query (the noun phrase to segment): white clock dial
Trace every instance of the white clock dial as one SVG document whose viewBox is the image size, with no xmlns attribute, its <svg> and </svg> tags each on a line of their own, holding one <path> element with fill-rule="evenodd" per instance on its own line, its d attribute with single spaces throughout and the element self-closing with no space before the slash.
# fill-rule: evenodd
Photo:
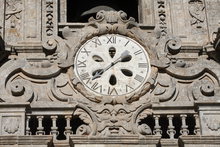
<svg viewBox="0 0 220 147">
<path fill-rule="evenodd" d="M 88 90 L 98 95 L 110 95 L 119 96 L 129 94 L 138 90 L 146 81 L 149 75 L 150 71 L 150 66 L 148 54 L 145 50 L 139 43 L 132 39 L 121 35 L 112 34 L 108 34 L 97 37 L 95 37 L 89 40 L 83 45 L 80 48 L 76 54 L 74 63 L 74 68 L 76 75 L 85 87 Z"/>
</svg>

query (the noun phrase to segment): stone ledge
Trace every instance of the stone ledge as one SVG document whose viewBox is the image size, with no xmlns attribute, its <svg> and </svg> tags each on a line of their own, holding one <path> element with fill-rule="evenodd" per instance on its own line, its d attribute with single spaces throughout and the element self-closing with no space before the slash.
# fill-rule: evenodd
<svg viewBox="0 0 220 147">
<path fill-rule="evenodd" d="M 121 144 L 138 145 L 155 145 L 155 146 L 159 144 L 160 138 L 161 137 L 157 136 L 150 135 L 145 137 L 131 136 L 117 136 L 99 137 L 90 137 L 84 136 L 86 137 L 78 136 L 70 136 L 70 142 L 71 140 L 73 144 Z"/>
<path fill-rule="evenodd" d="M 19 102 L 15 103 L 7 103 L 3 102 L 5 103 L 0 103 L 0 104 L 1 109 L 3 107 L 9 108 L 14 107 L 26 107 L 30 105 L 30 102 L 20 103 Z"/>
<path fill-rule="evenodd" d="M 160 142 L 161 147 L 178 147 L 178 139 L 161 139 Z"/>
<path fill-rule="evenodd" d="M 188 135 L 190 136 L 183 136 L 179 137 L 179 143 L 180 147 L 185 147 L 187 145 L 199 145 L 203 146 L 206 145 L 210 147 L 213 145 L 219 145 L 220 147 L 220 136 L 194 136 Z"/>
<path fill-rule="evenodd" d="M 52 141 L 53 137 L 49 135 L 39 136 L 11 136 L 7 135 L 9 136 L 0 136 L 0 146 L 3 145 L 48 145 L 46 146 L 51 147 L 53 143 Z"/>
</svg>

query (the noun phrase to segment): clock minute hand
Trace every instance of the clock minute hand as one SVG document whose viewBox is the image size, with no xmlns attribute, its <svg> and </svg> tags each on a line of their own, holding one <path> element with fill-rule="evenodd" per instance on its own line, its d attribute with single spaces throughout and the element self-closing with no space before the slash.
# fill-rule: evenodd
<svg viewBox="0 0 220 147">
<path fill-rule="evenodd" d="M 122 61 L 126 58 L 130 56 L 129 54 L 130 52 L 126 50 L 126 52 L 125 50 L 122 54 L 121 52 L 121 56 L 113 62 L 112 61 L 113 65 L 117 64 L 117 63 Z"/>
<path fill-rule="evenodd" d="M 94 76 L 93 75 L 92 80 L 97 79 L 95 78 L 100 78 L 102 74 L 113 66 L 119 62 L 124 61 L 122 60 L 126 58 L 131 55 L 129 55 L 129 50 L 128 52 L 127 50 L 123 52 L 120 57 L 113 62 L 105 68 L 96 72 Z"/>
</svg>

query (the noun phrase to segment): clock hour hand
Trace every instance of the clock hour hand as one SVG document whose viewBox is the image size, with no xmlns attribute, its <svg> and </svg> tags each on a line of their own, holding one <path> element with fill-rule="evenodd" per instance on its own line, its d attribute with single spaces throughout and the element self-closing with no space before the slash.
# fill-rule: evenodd
<svg viewBox="0 0 220 147">
<path fill-rule="evenodd" d="M 92 77 L 92 81 L 93 80 L 97 78 L 100 78 L 102 74 L 113 66 L 119 62 L 121 62 L 126 58 L 130 56 L 129 54 L 129 50 L 128 52 L 127 50 L 123 52 L 118 59 L 117 59 L 105 68 L 100 70 L 100 69 L 95 71 L 95 75 Z"/>
<path fill-rule="evenodd" d="M 92 80 L 97 79 L 95 78 L 100 78 L 102 74 L 113 66 L 111 63 L 110 66 L 109 64 L 106 68 L 102 69 L 99 69 L 94 72 L 95 73 L 93 77 L 92 76 Z"/>
<path fill-rule="evenodd" d="M 97 79 L 95 78 L 100 78 L 103 73 L 103 69 L 99 70 L 96 70 L 94 76 L 93 75 L 92 80 Z"/>
</svg>

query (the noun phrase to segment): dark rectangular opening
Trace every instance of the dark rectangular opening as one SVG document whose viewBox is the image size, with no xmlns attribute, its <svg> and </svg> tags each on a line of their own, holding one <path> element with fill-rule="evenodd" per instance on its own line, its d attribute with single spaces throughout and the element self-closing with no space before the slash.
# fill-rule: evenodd
<svg viewBox="0 0 220 147">
<path fill-rule="evenodd" d="M 121 10 L 127 13 L 129 19 L 129 17 L 131 17 L 135 18 L 136 21 L 138 21 L 138 1 L 136 0 L 67 0 L 67 22 L 88 22 L 88 19 L 92 16 L 94 17 L 98 11 L 103 10 L 111 11 L 109 10 L 117 11 Z"/>
</svg>

